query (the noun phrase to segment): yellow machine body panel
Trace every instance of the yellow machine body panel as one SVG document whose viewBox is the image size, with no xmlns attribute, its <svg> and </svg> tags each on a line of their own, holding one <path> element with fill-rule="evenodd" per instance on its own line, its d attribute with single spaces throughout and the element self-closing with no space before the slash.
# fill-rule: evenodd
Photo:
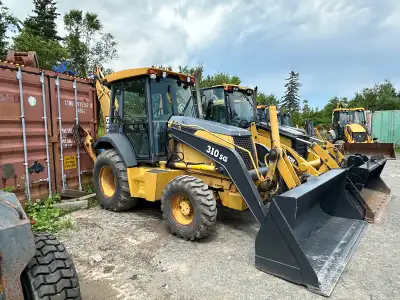
<svg viewBox="0 0 400 300">
<path fill-rule="evenodd" d="M 185 170 L 180 170 L 164 168 L 156 168 L 141 166 L 139 167 L 133 167 L 127 169 L 128 180 L 130 191 L 131 196 L 134 197 L 146 199 L 148 201 L 155 201 L 161 199 L 162 192 L 165 186 L 173 179 L 178 176 L 185 174 Z"/>
<path fill-rule="evenodd" d="M 371 137 L 367 132 L 363 126 L 359 124 L 353 123 L 354 124 L 350 124 L 346 125 L 344 130 L 345 136 L 345 141 L 348 143 L 374 143 L 373 139 Z M 367 134 L 366 139 L 364 142 L 356 142 L 354 138 L 353 139 L 353 134 L 357 135 L 358 134 L 364 134 L 366 133 Z"/>
</svg>

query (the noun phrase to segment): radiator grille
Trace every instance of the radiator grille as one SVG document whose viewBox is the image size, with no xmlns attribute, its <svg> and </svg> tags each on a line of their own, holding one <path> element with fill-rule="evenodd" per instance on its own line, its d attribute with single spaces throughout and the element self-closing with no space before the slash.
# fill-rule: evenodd
<svg viewBox="0 0 400 300">
<path fill-rule="evenodd" d="M 256 161 L 254 148 L 253 145 L 252 141 L 251 136 L 247 136 L 241 137 L 243 136 L 236 136 L 238 137 L 233 137 L 235 145 L 243 148 L 249 150 L 253 157 L 254 161 Z M 244 151 L 237 147 L 235 147 L 235 149 L 239 154 L 242 158 L 248 170 L 254 169 L 251 159 L 249 155 L 246 151 Z"/>
<path fill-rule="evenodd" d="M 365 132 L 361 132 L 359 133 L 353 133 L 353 138 L 356 143 L 360 143 L 368 141 L 367 140 L 367 133 Z"/>
</svg>

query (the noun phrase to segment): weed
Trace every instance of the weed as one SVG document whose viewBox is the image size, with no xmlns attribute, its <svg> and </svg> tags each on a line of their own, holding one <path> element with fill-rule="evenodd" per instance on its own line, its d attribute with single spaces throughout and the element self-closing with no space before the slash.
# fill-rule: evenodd
<svg viewBox="0 0 400 300">
<path fill-rule="evenodd" d="M 59 194 L 55 194 L 53 197 L 37 202 L 28 202 L 26 205 L 25 210 L 29 217 L 35 221 L 35 224 L 32 226 L 34 231 L 49 232 L 56 232 L 63 228 L 68 228 L 72 226 L 71 221 L 61 219 L 62 215 L 60 209 L 53 207 L 55 203 L 60 201 L 60 197 Z"/>
<path fill-rule="evenodd" d="M 7 186 L 2 189 L 1 190 L 5 192 L 11 192 L 15 189 L 14 188 L 10 186 Z"/>
<path fill-rule="evenodd" d="M 83 190 L 88 193 L 93 193 L 95 192 L 94 189 L 93 185 L 90 183 L 85 185 Z"/>
</svg>

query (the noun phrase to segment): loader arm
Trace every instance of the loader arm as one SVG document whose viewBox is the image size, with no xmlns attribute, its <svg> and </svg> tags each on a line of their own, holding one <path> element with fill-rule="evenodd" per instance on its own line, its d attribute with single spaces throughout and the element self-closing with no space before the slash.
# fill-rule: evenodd
<svg viewBox="0 0 400 300">
<path fill-rule="evenodd" d="M 183 126 L 179 123 L 170 122 L 169 131 L 173 138 L 191 147 L 213 161 L 218 165 L 222 166 L 225 171 L 232 180 L 248 206 L 253 215 L 259 224 L 263 223 L 267 214 L 267 208 L 260 196 L 256 186 L 253 181 L 248 170 L 239 154 L 234 150 L 211 141 L 206 140 L 191 133 L 191 128 Z M 218 152 L 220 156 L 216 157 L 211 153 Z M 209 149 L 215 149 L 211 152 Z M 221 156 L 224 159 L 220 159 Z"/>
</svg>

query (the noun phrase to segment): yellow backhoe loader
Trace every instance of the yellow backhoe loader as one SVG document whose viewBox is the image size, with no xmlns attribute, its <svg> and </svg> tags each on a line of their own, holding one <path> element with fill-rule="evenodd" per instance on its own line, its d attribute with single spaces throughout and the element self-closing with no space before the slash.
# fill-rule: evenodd
<svg viewBox="0 0 400 300">
<path fill-rule="evenodd" d="M 279 128 L 280 140 L 301 182 L 308 175 L 318 176 L 334 169 L 343 168 L 349 168 L 349 177 L 361 193 L 363 197 L 363 205 L 367 212 L 365 217 L 370 223 L 375 220 L 390 198 L 390 190 L 381 178 L 380 175 L 386 163 L 386 158 L 375 156 L 370 158 L 359 154 L 350 156 L 346 159 L 338 149 L 330 142 L 306 135 L 303 131 L 290 126 L 288 122 L 281 119 Z M 202 116 L 206 119 L 243 128 L 247 128 L 251 130 L 254 140 L 259 143 L 257 149 L 261 157 L 268 153 L 268 150 L 263 149 L 260 144 L 268 148 L 272 147 L 271 127 L 269 108 L 263 106 L 263 122 L 259 122 L 260 113 L 252 103 L 256 103 L 256 91 L 247 87 L 228 84 L 201 89 L 200 95 L 202 104 Z"/>
<path fill-rule="evenodd" d="M 343 108 L 338 106 L 332 113 L 332 125 L 331 130 L 328 131 L 328 141 L 336 144 L 343 145 L 344 152 L 347 154 L 381 155 L 390 159 L 396 159 L 393 143 L 380 143 L 373 139 L 366 128 L 365 108 Z"/>
<path fill-rule="evenodd" d="M 150 201 L 161 201 L 164 222 L 172 233 L 186 240 L 200 239 L 207 235 L 216 222 L 217 208 L 220 205 L 237 210 L 249 209 L 261 227 L 255 242 L 255 264 L 258 269 L 293 282 L 307 286 L 311 291 L 329 296 L 362 237 L 367 225 L 363 218 L 365 212 L 359 192 L 349 179 L 347 169 L 336 169 L 316 177 L 309 177 L 301 184 L 285 150 L 281 147 L 275 111 L 271 109 L 272 145 L 267 156 L 258 157 L 256 146 L 249 130 L 191 117 L 203 109 L 190 90 L 195 78 L 182 74 L 154 68 L 142 68 L 116 72 L 104 77 L 103 84 L 109 88 L 110 109 L 108 132 L 90 146 L 96 155 L 94 170 L 94 187 L 101 207 L 114 211 L 126 210 L 134 207 L 139 199 Z M 87 132 L 76 130 L 77 140 L 91 142 L 84 136 Z M 282 179 L 287 187 L 287 192 L 276 195 Z"/>
</svg>

